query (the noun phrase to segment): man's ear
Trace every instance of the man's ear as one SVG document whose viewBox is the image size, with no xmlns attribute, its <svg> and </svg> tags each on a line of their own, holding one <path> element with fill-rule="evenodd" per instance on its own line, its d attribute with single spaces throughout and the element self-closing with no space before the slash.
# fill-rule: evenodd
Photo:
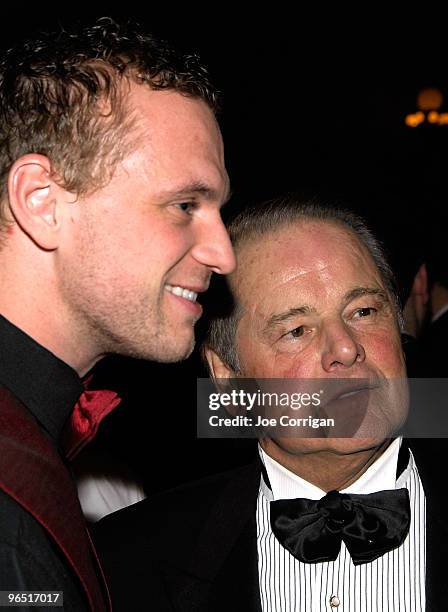
<svg viewBox="0 0 448 612">
<path fill-rule="evenodd" d="M 428 276 L 426 265 L 425 263 L 422 263 L 417 272 L 414 279 L 411 294 L 420 296 L 422 304 L 426 305 L 429 299 Z"/>
<path fill-rule="evenodd" d="M 411 291 L 403 310 L 404 318 L 404 331 L 416 338 L 421 334 L 427 314 L 429 306 L 429 298 L 428 277 L 426 265 L 424 262 L 415 275 Z"/>
<path fill-rule="evenodd" d="M 220 357 L 209 347 L 205 346 L 203 349 L 203 354 L 207 362 L 211 377 L 214 381 L 215 385 L 219 392 L 228 392 L 230 389 L 229 384 L 231 384 L 228 379 L 239 377 L 230 367 L 226 365 Z M 233 417 L 237 415 L 239 410 L 238 405 L 229 405 L 231 406 L 226 406 L 225 411 Z"/>
<path fill-rule="evenodd" d="M 37 154 L 27 154 L 16 160 L 10 170 L 8 180 L 8 193 L 10 213 L 16 222 L 27 235 L 40 247 L 45 250 L 55 250 L 58 245 L 61 221 L 57 204 L 59 195 L 63 190 L 51 179 L 51 163 L 47 157 Z"/>
<path fill-rule="evenodd" d="M 205 346 L 203 352 L 209 368 L 211 375 L 214 380 L 221 379 L 232 378 L 236 377 L 236 373 L 228 366 L 221 359 L 209 346 Z"/>
</svg>

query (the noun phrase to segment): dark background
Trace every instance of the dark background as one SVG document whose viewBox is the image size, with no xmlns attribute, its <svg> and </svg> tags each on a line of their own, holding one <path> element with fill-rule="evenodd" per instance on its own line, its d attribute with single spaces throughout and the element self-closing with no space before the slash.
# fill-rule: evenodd
<svg viewBox="0 0 448 612">
<path fill-rule="evenodd" d="M 405 126 L 405 114 L 417 111 L 416 95 L 424 87 L 438 87 L 447 99 L 440 110 L 448 112 L 448 58 L 444 33 L 437 30 L 442 19 L 435 9 L 410 9 L 393 22 L 390 15 L 329 14 L 323 7 L 310 17 L 299 7 L 288 13 L 279 6 L 261 15 L 259 9 L 243 17 L 240 11 L 215 4 L 203 9 L 166 7 L 164 14 L 155 14 L 153 5 L 131 14 L 155 33 L 185 51 L 198 51 L 223 95 L 223 112 L 220 119 L 226 146 L 226 157 L 234 194 L 229 210 L 290 191 L 337 200 L 362 214 L 386 246 L 403 288 L 407 286 L 431 234 L 431 227 L 446 224 L 448 128 L 425 125 L 413 130 Z M 195 377 L 202 371 L 196 354 L 188 362 L 170 367 L 116 358 L 107 359 L 96 368 L 96 384 L 119 390 L 123 403 L 102 425 L 96 444 L 107 448 L 134 467 L 144 478 L 147 491 L 155 491 L 232 465 L 250 457 L 252 450 L 225 440 L 195 440 Z M 59 16 L 40 6 L 32 15 L 27 8 L 20 16 L 9 15 L 0 25 L 1 45 L 6 46 L 36 28 L 47 29 L 88 16 L 77 11 Z M 122 18 L 106 10 L 95 14 Z"/>
</svg>

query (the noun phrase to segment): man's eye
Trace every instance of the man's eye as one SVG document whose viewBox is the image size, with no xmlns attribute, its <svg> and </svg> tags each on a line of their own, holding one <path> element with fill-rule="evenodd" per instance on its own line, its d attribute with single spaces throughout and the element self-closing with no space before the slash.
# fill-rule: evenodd
<svg viewBox="0 0 448 612">
<path fill-rule="evenodd" d="M 175 208 L 176 207 L 182 211 L 189 214 L 191 213 L 195 206 L 196 205 L 192 202 L 181 202 L 183 203 L 179 203 L 175 204 Z"/>
<path fill-rule="evenodd" d="M 293 338 L 297 338 L 301 337 L 304 333 L 304 326 L 299 326 L 288 332 L 285 336 L 289 336 Z"/>
<path fill-rule="evenodd" d="M 368 317 L 375 313 L 376 309 L 372 307 L 367 307 L 365 308 L 361 308 L 356 310 L 355 312 L 355 316 L 359 318 L 364 317 Z"/>
</svg>

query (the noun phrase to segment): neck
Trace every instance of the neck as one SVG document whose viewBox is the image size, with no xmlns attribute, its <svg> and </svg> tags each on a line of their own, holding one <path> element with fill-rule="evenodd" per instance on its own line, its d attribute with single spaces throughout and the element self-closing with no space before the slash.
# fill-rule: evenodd
<svg viewBox="0 0 448 612">
<path fill-rule="evenodd" d="M 74 369 L 81 376 L 88 372 L 100 358 L 90 335 L 86 333 L 70 314 L 57 289 L 56 284 L 50 275 L 36 265 L 19 265 L 16 259 L 8 259 L 6 252 L 2 251 L 0 255 L 0 313 L 13 324 Z"/>
<path fill-rule="evenodd" d="M 282 448 L 278 443 L 271 439 L 265 437 L 260 443 L 264 451 L 272 458 L 288 470 L 324 491 L 341 490 L 346 488 L 356 481 L 382 454 L 390 444 L 390 439 L 385 440 L 382 444 L 349 453 L 338 452 L 333 450 L 322 450 L 314 452 L 291 453 Z"/>
<path fill-rule="evenodd" d="M 58 327 L 56 322 L 47 324 L 42 319 L 38 322 L 30 320 L 30 317 L 21 317 L 18 311 L 5 307 L 0 304 L 0 314 L 4 316 L 7 320 L 29 336 L 35 341 L 61 360 L 71 367 L 82 377 L 91 370 L 100 357 L 89 359 L 82 348 L 84 343 L 74 341 L 68 336 L 63 328 Z"/>
</svg>

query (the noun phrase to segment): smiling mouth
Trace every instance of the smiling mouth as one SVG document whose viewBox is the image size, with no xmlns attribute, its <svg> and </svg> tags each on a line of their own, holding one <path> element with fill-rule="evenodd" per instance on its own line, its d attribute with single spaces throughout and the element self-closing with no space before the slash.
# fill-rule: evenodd
<svg viewBox="0 0 448 612">
<path fill-rule="evenodd" d="M 180 286 L 173 286 L 166 283 L 165 288 L 166 290 L 177 296 L 188 300 L 192 302 L 196 302 L 198 293 L 182 287 Z"/>
</svg>

